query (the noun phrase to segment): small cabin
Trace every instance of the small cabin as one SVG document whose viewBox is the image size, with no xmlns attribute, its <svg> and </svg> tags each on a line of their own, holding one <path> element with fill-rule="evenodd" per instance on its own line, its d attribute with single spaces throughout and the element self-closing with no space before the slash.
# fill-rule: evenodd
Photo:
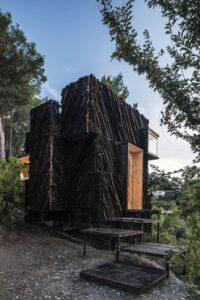
<svg viewBox="0 0 200 300">
<path fill-rule="evenodd" d="M 27 187 L 29 214 L 36 212 L 48 218 L 58 215 L 67 222 L 73 224 L 104 224 L 112 217 L 125 216 L 135 209 L 150 209 L 151 205 L 148 193 L 148 160 L 158 159 L 158 149 L 157 142 L 159 135 L 149 127 L 149 121 L 136 109 L 119 98 L 103 84 L 92 75 L 81 78 L 76 82 L 66 86 L 62 92 L 61 106 L 55 101 L 50 100 L 31 110 L 30 119 L 30 131 L 27 135 L 25 149 L 30 158 L 29 183 Z"/>
</svg>

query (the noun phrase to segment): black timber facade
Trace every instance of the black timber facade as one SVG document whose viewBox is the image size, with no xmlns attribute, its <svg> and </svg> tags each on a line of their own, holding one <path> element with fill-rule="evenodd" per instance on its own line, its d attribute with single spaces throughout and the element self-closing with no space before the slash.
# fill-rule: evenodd
<svg viewBox="0 0 200 300">
<path fill-rule="evenodd" d="M 30 131 L 27 135 L 25 150 L 30 156 L 30 174 L 27 193 L 28 201 L 28 208 L 30 212 L 37 212 L 43 215 L 59 215 L 71 224 L 79 223 L 100 224 L 107 222 L 110 217 L 127 216 L 127 181 L 126 166 L 124 166 L 125 149 L 128 144 L 132 144 L 143 150 L 143 208 L 147 209 L 151 207 L 148 194 L 148 120 L 135 109 L 120 99 L 92 75 L 80 78 L 77 82 L 66 86 L 62 92 L 61 106 L 56 102 L 51 100 L 35 108 L 31 112 Z"/>
</svg>

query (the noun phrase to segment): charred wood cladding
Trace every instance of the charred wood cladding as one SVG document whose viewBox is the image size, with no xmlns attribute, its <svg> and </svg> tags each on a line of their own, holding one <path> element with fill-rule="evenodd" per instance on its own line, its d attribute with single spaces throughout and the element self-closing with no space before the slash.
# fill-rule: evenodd
<svg viewBox="0 0 200 300">
<path fill-rule="evenodd" d="M 27 135 L 25 149 L 30 158 L 29 180 L 26 193 L 28 200 L 29 211 L 52 215 L 62 213 L 71 223 L 104 224 L 110 217 L 125 216 L 128 210 L 136 208 L 150 208 L 150 203 L 147 191 L 148 185 L 148 120 L 134 108 L 120 99 L 92 75 L 80 78 L 77 82 L 66 86 L 62 92 L 61 106 L 55 101 L 50 100 L 31 110 L 30 131 Z"/>
</svg>

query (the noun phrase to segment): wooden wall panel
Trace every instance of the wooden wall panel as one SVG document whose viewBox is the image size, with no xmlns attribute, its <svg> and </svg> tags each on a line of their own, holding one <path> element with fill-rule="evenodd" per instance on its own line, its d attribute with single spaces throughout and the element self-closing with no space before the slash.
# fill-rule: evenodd
<svg viewBox="0 0 200 300">
<path fill-rule="evenodd" d="M 133 163 L 134 161 L 133 182 L 133 209 L 142 209 L 143 207 L 143 152 L 138 152 L 133 154 L 134 158 Z"/>
<path fill-rule="evenodd" d="M 127 208 L 130 209 L 142 209 L 143 207 L 143 151 L 133 145 L 129 144 L 128 149 L 128 184 L 127 189 L 128 187 L 127 204 Z"/>
</svg>

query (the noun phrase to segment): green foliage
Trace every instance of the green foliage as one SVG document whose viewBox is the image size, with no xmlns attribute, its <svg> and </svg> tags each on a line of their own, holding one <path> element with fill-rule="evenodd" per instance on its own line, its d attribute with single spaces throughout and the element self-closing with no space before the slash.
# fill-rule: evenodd
<svg viewBox="0 0 200 300">
<path fill-rule="evenodd" d="M 0 131 L 0 149 L 5 148 L 2 142 L 2 137 L 5 133 L 5 143 L 8 156 L 12 154 L 18 154 L 22 144 L 22 140 L 24 140 L 24 134 L 28 126 L 28 108 L 34 106 L 35 96 L 40 90 L 41 84 L 47 80 L 44 74 L 44 57 L 36 50 L 36 46 L 33 42 L 28 42 L 23 32 L 20 28 L 18 24 L 13 24 L 11 14 L 7 13 L 3 14 L 0 10 L 0 119 L 3 120 L 3 133 Z M 1 152 L 2 157 L 6 155 Z M 10 151 L 12 147 L 14 151 Z"/>
<path fill-rule="evenodd" d="M 189 247 L 188 258 L 187 267 L 188 269 L 186 275 L 188 280 L 192 281 L 200 287 L 200 214 L 199 212 L 195 212 L 195 213 L 190 216 L 189 216 L 188 220 L 191 227 L 192 233 L 192 234 L 189 240 Z"/>
<path fill-rule="evenodd" d="M 194 284 L 199 288 L 200 288 L 200 216 L 199 211 L 188 218 L 188 225 L 191 231 L 189 238 L 181 241 L 188 247 L 188 250 L 184 256 L 182 257 L 174 257 L 172 261 L 174 268 L 175 272 L 184 280 L 186 280 Z"/>
<path fill-rule="evenodd" d="M 115 42 L 115 50 L 111 57 L 127 62 L 139 75 L 145 75 L 150 87 L 155 91 L 159 92 L 162 98 L 165 107 L 162 113 L 162 123 L 168 126 L 168 130 L 173 134 L 184 139 L 190 143 L 193 150 L 198 156 L 200 161 L 200 59 L 200 12 L 198 0 L 171 0 L 167 1 L 159 0 L 145 0 L 149 8 L 160 8 L 162 16 L 165 21 L 165 34 L 171 40 L 169 45 L 164 49 L 160 49 L 157 53 L 153 45 L 148 30 L 144 30 L 143 36 L 145 40 L 140 44 L 138 41 L 138 34 L 133 25 L 133 8 L 134 0 L 128 0 L 120 7 L 114 7 L 111 0 L 97 0 L 100 4 L 100 9 L 103 19 L 103 23 L 109 27 L 111 40 Z M 163 55 L 170 58 L 165 66 L 160 62 Z"/>
<path fill-rule="evenodd" d="M 195 288 L 191 288 L 189 289 L 189 293 L 187 299 L 188 300 L 200 300 L 200 292 L 194 289 Z"/>
<path fill-rule="evenodd" d="M 181 190 L 182 188 L 182 197 L 177 201 L 177 205 L 178 205 L 182 213 L 182 215 L 186 217 L 191 216 L 197 212 L 200 212 L 200 168 L 196 166 L 191 166 L 193 167 L 187 167 L 183 169 L 181 177 L 182 181 Z"/>
<path fill-rule="evenodd" d="M 25 135 L 29 131 L 30 115 L 30 110 L 35 107 L 43 103 L 43 101 L 35 97 L 30 97 L 32 98 L 28 99 L 26 104 L 24 105 L 15 107 L 14 111 L 12 115 L 4 119 L 4 128 L 6 139 L 6 150 L 7 156 L 13 156 L 20 157 L 24 152 Z"/>
<path fill-rule="evenodd" d="M 20 107 L 21 108 L 17 107 L 15 113 L 13 117 L 12 130 L 12 138 L 11 142 L 12 150 L 10 154 L 10 155 L 19 157 L 19 156 L 23 155 L 24 151 L 25 135 L 29 130 L 30 118 L 30 110 L 35 107 L 43 103 L 42 100 L 39 99 L 35 97 L 31 97 L 27 103 L 27 104 Z"/>
<path fill-rule="evenodd" d="M 4 225 L 9 226 L 16 222 L 20 215 L 21 210 L 21 206 L 23 202 L 23 184 L 20 180 L 20 163 L 18 159 L 11 157 L 8 162 L 4 161 L 0 161 L 0 223 Z"/>
<path fill-rule="evenodd" d="M 36 47 L 34 43 L 28 42 L 22 30 L 20 29 L 18 24 L 13 25 L 12 18 L 10 13 L 4 13 L 0 12 L 0 55 L 1 59 L 0 78 L 0 106 L 4 112 L 8 111 L 15 106 L 25 104 L 27 103 L 27 99 L 34 94 L 39 92 L 40 86 L 46 79 L 44 75 L 44 59 L 42 55 L 36 51 Z"/>
<path fill-rule="evenodd" d="M 200 288 L 200 175 L 200 170 L 196 165 L 191 167 L 185 167 L 184 169 L 171 173 L 166 173 L 155 167 L 150 175 L 151 191 L 158 189 L 163 190 L 168 189 L 172 191 L 176 190 L 180 191 L 179 197 L 175 198 L 171 201 L 168 200 L 160 201 L 160 199 L 153 199 L 153 208 L 158 208 L 162 211 L 167 209 L 171 211 L 173 215 L 161 215 L 161 242 L 175 244 L 182 244 L 188 247 L 187 253 L 182 257 L 175 257 L 172 259 L 173 269 L 177 275 L 178 275 L 183 279 L 192 282 Z M 179 173 L 179 177 L 174 176 Z"/>
<path fill-rule="evenodd" d="M 108 88 L 112 90 L 112 92 L 119 96 L 121 98 L 122 98 L 125 102 L 128 96 L 129 96 L 129 92 L 127 86 L 125 86 L 123 81 L 123 77 L 121 73 L 120 73 L 116 76 L 106 76 L 104 75 L 100 80 L 103 84 L 107 85 Z"/>
<path fill-rule="evenodd" d="M 176 239 L 184 238 L 185 239 L 187 237 L 188 233 L 187 225 L 185 220 L 178 215 L 173 216 L 173 215 L 171 216 L 166 216 L 162 226 L 162 228 L 165 232 L 166 231 L 172 235 L 174 235 Z"/>
<path fill-rule="evenodd" d="M 173 175 L 177 174 L 175 173 L 173 174 L 169 172 L 164 172 L 163 170 L 159 170 L 159 168 L 153 165 L 151 165 L 152 171 L 150 174 L 149 181 L 149 192 L 152 196 L 152 200 L 155 205 L 161 203 L 162 200 L 162 203 L 160 208 L 162 207 L 165 209 L 171 209 L 175 210 L 176 206 L 176 202 L 181 198 L 182 194 L 181 188 L 182 184 L 182 179 Z M 165 196 L 161 198 L 160 197 L 158 202 L 155 197 L 153 197 L 152 193 L 156 191 L 157 190 L 165 191 Z M 169 203 L 169 201 L 172 201 L 173 199 L 173 203 Z"/>
</svg>

